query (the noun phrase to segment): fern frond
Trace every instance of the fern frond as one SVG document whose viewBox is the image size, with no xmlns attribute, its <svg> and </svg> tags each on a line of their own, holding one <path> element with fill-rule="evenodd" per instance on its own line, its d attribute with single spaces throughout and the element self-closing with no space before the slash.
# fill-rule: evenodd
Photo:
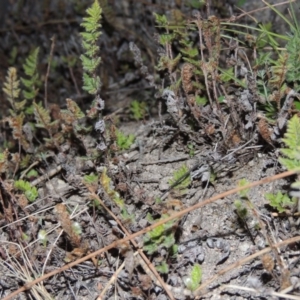
<svg viewBox="0 0 300 300">
<path fill-rule="evenodd" d="M 98 66 L 100 64 L 101 58 L 90 58 L 84 55 L 81 55 L 80 57 L 82 61 L 83 69 L 85 71 L 92 74 Z"/>
<path fill-rule="evenodd" d="M 99 77 L 97 76 L 96 78 L 90 77 L 86 74 L 83 74 L 83 81 L 84 85 L 83 86 L 83 90 L 87 91 L 88 92 L 93 95 L 96 95 L 100 89 L 101 85 L 101 82 Z"/>
<path fill-rule="evenodd" d="M 38 59 L 39 47 L 38 47 L 32 51 L 30 55 L 26 58 L 25 62 L 23 65 L 24 70 L 26 75 L 33 77 L 36 73 Z"/>
<path fill-rule="evenodd" d="M 35 89 L 33 88 L 29 91 L 25 91 L 24 89 L 23 94 L 24 98 L 30 100 L 30 99 L 34 99 L 36 96 L 39 90 L 40 89 Z"/>
<path fill-rule="evenodd" d="M 40 85 L 38 72 L 37 71 L 38 59 L 39 47 L 37 47 L 37 48 L 33 50 L 31 54 L 27 57 L 23 66 L 24 71 L 27 76 L 27 78 L 21 78 L 21 83 L 25 86 L 26 90 L 23 91 L 23 95 L 25 99 L 31 100 L 35 98 L 38 92 L 38 88 L 36 88 Z"/>
<path fill-rule="evenodd" d="M 87 14 L 90 16 L 88 17 L 84 17 L 81 26 L 84 27 L 87 32 L 96 32 L 101 26 L 101 24 L 99 23 L 101 19 L 102 10 L 98 1 L 96 0 L 95 0 L 91 7 L 86 10 Z"/>
<path fill-rule="evenodd" d="M 185 176 L 188 172 L 189 170 L 187 166 L 185 165 L 183 165 L 180 169 L 176 170 L 173 174 L 173 179 L 172 177 L 169 181 L 169 183 L 172 187 L 172 185 L 177 184 L 175 188 L 178 190 L 182 190 L 188 187 L 191 183 L 191 177 L 189 176 Z"/>
<path fill-rule="evenodd" d="M 286 76 L 288 69 L 287 63 L 288 59 L 288 55 L 289 54 L 285 53 L 281 55 L 280 55 L 278 60 L 276 61 L 274 66 L 271 67 L 272 77 L 269 81 L 269 84 L 279 90 L 286 78 Z"/>
<path fill-rule="evenodd" d="M 298 116 L 296 115 L 295 115 L 288 121 L 287 131 L 284 136 L 283 141 L 289 148 L 293 150 L 297 150 L 298 147 L 300 147 L 300 121 Z"/>
<path fill-rule="evenodd" d="M 289 72 L 287 73 L 286 78 L 288 82 L 292 82 L 299 81 L 300 75 L 300 58 L 299 54 L 300 42 L 300 32 L 296 31 L 295 31 L 293 36 L 290 37 L 289 41 L 286 46 L 287 51 L 288 55 L 288 61 L 287 59 L 288 64 L 288 68 Z"/>
<path fill-rule="evenodd" d="M 298 116 L 294 115 L 288 122 L 287 127 L 287 131 L 284 136 L 283 141 L 286 145 L 289 148 L 281 149 L 281 153 L 287 157 L 288 158 L 281 158 L 279 159 L 280 163 L 284 165 L 288 170 L 300 167 L 300 121 Z"/>
<path fill-rule="evenodd" d="M 98 53 L 99 49 L 100 48 L 96 45 L 90 44 L 84 41 L 82 41 L 82 45 L 85 50 L 86 55 L 89 57 L 93 57 Z"/>
<path fill-rule="evenodd" d="M 6 78 L 6 80 L 2 89 L 5 94 L 6 94 L 8 100 L 13 108 L 14 110 L 16 107 L 16 102 L 15 102 L 19 97 L 20 92 L 19 85 L 19 81 L 17 78 L 17 69 L 13 67 L 10 67 L 8 70 Z"/>
<path fill-rule="evenodd" d="M 99 48 L 97 44 L 98 39 L 101 34 L 100 27 L 101 29 L 101 18 L 102 10 L 97 0 L 95 0 L 91 7 L 86 10 L 88 17 L 83 18 L 83 22 L 81 24 L 82 27 L 84 27 L 85 31 L 80 33 L 82 38 L 82 46 L 85 52 L 80 57 L 83 67 L 84 72 L 83 75 L 83 89 L 89 93 L 95 96 L 99 92 L 101 85 L 100 77 L 96 76 L 96 71 L 102 59 L 98 56 Z"/>
<path fill-rule="evenodd" d="M 26 98 L 25 100 L 19 102 L 15 102 L 15 109 L 18 111 L 24 110 L 23 109 L 25 106 L 27 102 Z"/>
<path fill-rule="evenodd" d="M 76 120 L 80 119 L 86 116 L 84 114 L 81 110 L 77 104 L 72 99 L 68 98 L 67 100 L 66 98 L 67 106 L 68 110 L 72 113 Z"/>
<path fill-rule="evenodd" d="M 47 110 L 43 107 L 41 103 L 38 104 L 34 102 L 33 104 L 34 108 L 34 114 L 36 122 L 36 127 L 49 129 L 48 128 L 51 126 L 51 118 L 48 110 Z"/>
<path fill-rule="evenodd" d="M 8 159 L 9 151 L 6 149 L 4 152 L 0 153 L 0 174 L 6 172 L 8 168 Z"/>
<path fill-rule="evenodd" d="M 84 42 L 83 47 L 85 48 L 89 48 L 91 45 L 91 43 L 96 43 L 98 39 L 101 34 L 101 32 L 92 32 L 94 33 L 88 32 L 82 32 L 80 33 L 83 39 L 83 44 Z"/>
<path fill-rule="evenodd" d="M 299 160 L 284 158 L 279 158 L 279 162 L 284 166 L 285 166 L 287 170 L 291 170 L 300 168 L 300 162 Z"/>
</svg>

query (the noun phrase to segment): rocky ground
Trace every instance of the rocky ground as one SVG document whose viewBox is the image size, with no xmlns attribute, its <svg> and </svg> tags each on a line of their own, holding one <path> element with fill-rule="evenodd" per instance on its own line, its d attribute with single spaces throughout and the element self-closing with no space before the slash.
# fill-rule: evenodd
<svg viewBox="0 0 300 300">
<path fill-rule="evenodd" d="M 236 187 L 241 179 L 251 182 L 270 177 L 284 170 L 278 163 L 279 149 L 258 138 L 256 144 L 222 147 L 222 141 L 217 142 L 199 132 L 182 131 L 167 113 L 158 91 L 153 89 L 142 75 L 129 50 L 129 43 L 133 41 L 141 48 L 144 63 L 156 80 L 163 76 L 155 71 L 158 47 L 156 41 L 157 32 L 152 12 L 171 14 L 177 9 L 186 17 L 191 16 L 191 8 L 183 1 L 109 1 L 104 11 L 103 33 L 101 37 L 101 71 L 102 89 L 101 96 L 105 101 L 105 121 L 137 137 L 129 150 L 107 152 L 99 159 L 88 158 L 90 148 L 95 147 L 96 139 L 93 135 L 74 140 L 61 146 L 61 151 L 49 150 L 44 158 L 33 160 L 39 175 L 30 182 L 38 188 L 39 198 L 31 204 L 21 205 L 18 196 L 12 194 L 9 189 L 12 178 L 2 178 L 0 217 L 0 296 L 4 299 L 28 282 L 109 245 L 164 218 Z M 220 199 L 173 220 L 166 231 L 147 241 L 140 236 L 132 243 L 126 242 L 62 271 L 14 297 L 16 299 L 167 299 L 192 299 L 196 298 L 187 287 L 193 267 L 197 264 L 201 265 L 202 275 L 200 290 L 195 291 L 200 299 L 282 299 L 299 299 L 299 244 L 295 243 L 273 248 L 252 259 L 249 257 L 274 244 L 299 236 L 299 225 L 296 217 L 286 214 L 279 214 L 270 206 L 264 194 L 288 189 L 290 181 L 284 179 L 254 187 L 245 194 L 234 194 Z M 81 66 L 78 58 L 82 51 L 78 32 L 89 1 L 31 1 L 14 3 L 3 1 L 8 5 L 0 27 L 0 79 L 4 82 L 8 67 L 13 65 L 19 68 L 34 44 L 40 47 L 40 73 L 46 74 L 48 57 L 54 45 L 52 56 L 53 68 L 49 76 L 47 95 L 49 106 L 66 108 L 65 99 L 72 98 L 84 111 L 90 107 L 92 98 L 81 91 Z M 240 12 L 233 0 L 220 7 L 212 0 L 211 13 L 225 19 Z M 134 120 L 129 107 L 132 100 L 144 101 L 147 105 L 147 114 L 140 120 Z M 186 186 L 174 185 L 175 172 L 184 166 L 189 170 Z M 1 150 L 13 139 L 6 123 L 1 123 Z M 277 24 L 278 16 L 269 9 L 251 15 L 259 19 L 264 17 Z M 84 184 L 84 176 L 91 173 L 98 174 L 100 179 L 96 186 Z M 9 104 L 1 93 L 1 119 L 7 117 Z M 251 1 L 254 7 L 245 2 L 241 8 L 246 11 L 257 9 L 261 2 Z M 240 199 L 247 213 L 241 216 L 234 202 Z M 163 288 L 152 268 L 160 269 L 163 264 L 165 269 L 159 273 L 165 284 Z M 43 230 L 48 234 L 44 244 L 39 234 Z M 74 221 L 80 229 L 79 237 L 74 232 Z M 45 91 L 43 86 L 38 100 L 44 100 Z M 169 250 L 175 245 L 178 249 L 176 256 Z M 279 32 L 287 30 L 283 25 L 278 27 Z M 288 6 L 280 6 L 285 15 Z M 147 260 L 141 255 L 143 245 Z M 49 39 L 55 34 L 55 43 Z M 22 176 L 21 170 L 16 176 Z M 248 17 L 243 22 L 250 22 Z"/>
</svg>

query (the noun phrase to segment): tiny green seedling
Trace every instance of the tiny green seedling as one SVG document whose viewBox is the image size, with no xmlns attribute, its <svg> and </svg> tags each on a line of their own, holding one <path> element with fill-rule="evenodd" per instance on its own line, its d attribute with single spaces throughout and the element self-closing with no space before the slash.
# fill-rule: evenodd
<svg viewBox="0 0 300 300">
<path fill-rule="evenodd" d="M 38 240 L 42 243 L 44 247 L 46 247 L 48 239 L 47 238 L 47 234 L 46 230 L 43 230 L 43 229 L 39 231 L 38 234 Z"/>
<path fill-rule="evenodd" d="M 142 102 L 140 101 L 135 100 L 131 102 L 130 107 L 130 111 L 132 115 L 132 117 L 136 120 L 140 120 L 145 118 L 147 106 L 145 102 Z"/>
<path fill-rule="evenodd" d="M 116 141 L 117 145 L 120 150 L 128 150 L 134 142 L 135 138 L 136 137 L 132 134 L 126 135 L 122 132 L 120 130 L 116 130 Z"/>
<path fill-rule="evenodd" d="M 192 269 L 190 275 L 184 278 L 184 282 L 186 286 L 189 290 L 194 291 L 198 288 L 202 279 L 202 270 L 200 265 L 199 264 L 195 264 Z"/>
<path fill-rule="evenodd" d="M 144 239 L 144 244 L 143 248 L 148 254 L 152 254 L 158 250 L 159 248 L 163 247 L 169 250 L 172 254 L 173 255 L 177 248 L 174 248 L 175 242 L 174 232 L 172 230 L 173 224 L 174 226 L 174 221 L 170 221 L 155 228 L 149 232 L 145 234 Z M 148 221 L 152 223 L 153 221 L 152 216 L 148 214 L 147 217 Z M 161 219 L 163 219 L 169 216 L 170 215 L 162 215 Z"/>
<path fill-rule="evenodd" d="M 157 271 L 162 274 L 168 274 L 169 272 L 169 267 L 167 263 L 165 262 L 167 261 L 163 261 L 161 264 L 156 266 Z"/>
<path fill-rule="evenodd" d="M 26 181 L 22 180 L 18 180 L 14 182 L 14 187 L 19 190 L 22 191 L 25 195 L 28 201 L 31 202 L 35 201 L 38 196 L 38 192 L 36 187 L 32 187 L 30 183 Z"/>
<path fill-rule="evenodd" d="M 189 155 L 191 158 L 195 156 L 195 146 L 191 143 L 187 145 L 187 147 L 189 150 Z"/>
<path fill-rule="evenodd" d="M 285 212 L 288 207 L 290 208 L 296 204 L 297 200 L 295 197 L 291 198 L 286 194 L 282 194 L 280 191 L 275 194 L 269 193 L 265 195 L 266 199 L 268 200 L 270 205 L 280 213 L 281 213 Z"/>
<path fill-rule="evenodd" d="M 191 183 L 191 178 L 188 174 L 188 176 L 186 176 L 189 172 L 188 166 L 184 165 L 181 167 L 173 173 L 173 176 L 169 181 L 170 186 L 177 185 L 173 188 L 180 191 L 184 191 Z"/>
</svg>

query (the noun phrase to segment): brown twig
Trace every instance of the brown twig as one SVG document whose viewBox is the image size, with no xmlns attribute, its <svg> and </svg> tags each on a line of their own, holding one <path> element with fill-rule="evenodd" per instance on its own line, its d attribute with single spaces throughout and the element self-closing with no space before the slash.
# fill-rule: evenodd
<svg viewBox="0 0 300 300">
<path fill-rule="evenodd" d="M 50 51 L 48 64 L 47 68 L 47 72 L 45 77 L 44 90 L 44 107 L 47 108 L 48 106 L 47 95 L 48 97 L 48 80 L 50 72 L 51 64 L 51 63 L 53 56 L 55 44 L 55 35 L 50 39 L 51 41 L 51 47 Z"/>
</svg>

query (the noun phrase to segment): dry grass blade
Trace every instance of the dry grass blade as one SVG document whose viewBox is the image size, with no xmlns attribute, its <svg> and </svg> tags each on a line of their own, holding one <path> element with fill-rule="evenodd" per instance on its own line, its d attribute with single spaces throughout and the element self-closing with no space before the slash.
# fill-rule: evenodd
<svg viewBox="0 0 300 300">
<path fill-rule="evenodd" d="M 34 270 L 33 266 L 26 254 L 25 250 L 18 244 L 9 242 L 6 242 L 8 246 L 14 246 L 17 250 L 19 247 L 19 251 L 15 254 L 11 255 L 7 249 L 6 250 L 7 257 L 8 257 L 6 261 L 0 261 L 0 263 L 7 271 L 6 276 L 10 276 L 14 278 L 17 278 L 26 283 L 30 282 L 35 277 L 40 273 L 38 270 Z M 41 281 L 30 290 L 30 292 L 35 299 L 40 300 L 46 299 L 44 300 L 51 300 L 52 298 L 49 294 L 44 287 Z M 23 258 L 24 265 L 21 264 L 15 256 L 21 254 L 22 260 Z"/>
</svg>

